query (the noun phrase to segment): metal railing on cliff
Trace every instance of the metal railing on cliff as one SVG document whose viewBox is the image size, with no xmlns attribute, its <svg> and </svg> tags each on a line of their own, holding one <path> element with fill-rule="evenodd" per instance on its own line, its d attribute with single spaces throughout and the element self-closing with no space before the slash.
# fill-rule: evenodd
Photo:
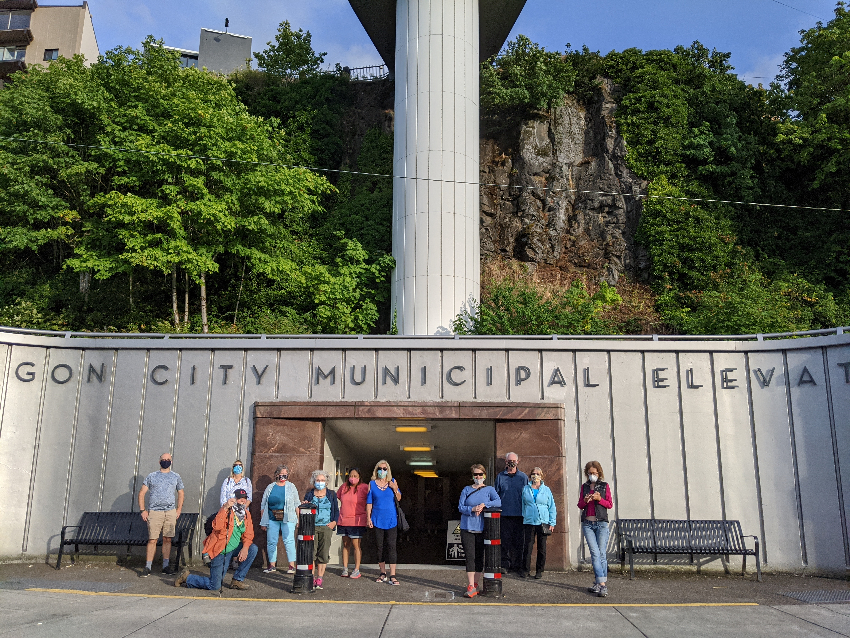
<svg viewBox="0 0 850 638">
<path fill-rule="evenodd" d="M 385 79 L 389 77 L 389 71 L 387 65 L 371 65 L 373 66 L 353 67 L 342 67 L 342 75 L 348 75 L 351 81 L 375 81 Z"/>
</svg>

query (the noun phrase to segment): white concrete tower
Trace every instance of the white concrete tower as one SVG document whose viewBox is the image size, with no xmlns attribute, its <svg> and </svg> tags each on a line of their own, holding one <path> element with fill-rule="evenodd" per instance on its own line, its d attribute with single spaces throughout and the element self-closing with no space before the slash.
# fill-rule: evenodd
<svg viewBox="0 0 850 638">
<path fill-rule="evenodd" d="M 471 298 L 478 300 L 480 284 L 479 201 L 479 62 L 499 51 L 526 0 L 349 0 L 354 9 L 395 78 L 395 112 L 393 214 L 393 254 L 397 262 L 392 281 L 392 299 L 400 335 L 444 334 L 450 332 L 452 320 Z"/>
</svg>

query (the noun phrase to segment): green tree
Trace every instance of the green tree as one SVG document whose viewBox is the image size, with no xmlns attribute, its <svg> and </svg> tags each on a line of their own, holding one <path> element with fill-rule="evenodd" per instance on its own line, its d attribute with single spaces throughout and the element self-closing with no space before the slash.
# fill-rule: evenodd
<svg viewBox="0 0 850 638">
<path fill-rule="evenodd" d="M 312 37 L 310 32 L 299 29 L 295 32 L 288 21 L 282 21 L 279 26 L 274 41 L 267 42 L 267 48 L 262 52 L 253 54 L 260 67 L 269 75 L 281 78 L 294 78 L 315 75 L 318 71 L 327 53 L 315 53 L 312 47 Z"/>
</svg>

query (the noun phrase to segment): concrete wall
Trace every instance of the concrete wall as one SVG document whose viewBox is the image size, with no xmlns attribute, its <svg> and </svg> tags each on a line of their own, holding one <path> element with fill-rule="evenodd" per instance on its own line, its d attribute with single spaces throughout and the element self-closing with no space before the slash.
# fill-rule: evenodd
<svg viewBox="0 0 850 638">
<path fill-rule="evenodd" d="M 745 533 L 760 535 L 768 569 L 844 571 L 848 564 L 847 516 L 850 494 L 850 334 L 766 342 L 662 342 L 479 338 L 107 339 L 0 334 L 0 493 L 4 494 L 0 531 L 0 557 L 55 553 L 60 528 L 88 510 L 136 510 L 135 494 L 162 451 L 173 450 L 174 468 L 186 483 L 186 510 L 208 514 L 216 508 L 219 488 L 235 456 L 250 464 L 254 402 L 278 400 L 384 400 L 560 402 L 565 406 L 566 504 L 571 561 L 575 564 L 583 557 L 575 507 L 582 463 L 593 458 L 601 462 L 614 491 L 616 517 L 741 519 Z M 325 460 L 338 453 L 329 437 Z M 366 365 L 365 383 L 351 383 L 352 365 L 358 382 Z"/>
<path fill-rule="evenodd" d="M 250 37 L 206 29 L 201 29 L 198 60 L 199 66 L 213 72 L 229 74 L 238 69 L 245 69 L 247 65 L 246 60 L 252 59 L 252 38 Z"/>
</svg>

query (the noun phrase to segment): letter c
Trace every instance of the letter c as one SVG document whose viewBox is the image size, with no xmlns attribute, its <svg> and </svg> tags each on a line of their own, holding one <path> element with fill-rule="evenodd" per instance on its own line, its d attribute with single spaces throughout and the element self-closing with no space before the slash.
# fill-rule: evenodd
<svg viewBox="0 0 850 638">
<path fill-rule="evenodd" d="M 169 381 L 168 379 L 162 380 L 158 380 L 156 374 L 158 370 L 168 371 L 169 367 L 165 365 L 158 365 L 152 369 L 150 376 L 152 382 L 156 385 L 165 385 Z"/>
<path fill-rule="evenodd" d="M 465 371 L 465 366 L 454 366 L 447 371 L 446 375 L 446 379 L 449 384 L 453 386 L 459 386 L 464 384 L 467 380 L 457 381 L 453 379 L 452 373 L 456 370 L 461 372 Z"/>
<path fill-rule="evenodd" d="M 36 365 L 32 362 L 22 362 L 16 367 L 15 375 L 17 379 L 23 382 L 29 382 L 33 381 L 35 377 L 35 373 L 32 371 L 26 371 L 23 377 L 20 371 L 22 367 L 27 366 L 33 367 Z"/>
</svg>

